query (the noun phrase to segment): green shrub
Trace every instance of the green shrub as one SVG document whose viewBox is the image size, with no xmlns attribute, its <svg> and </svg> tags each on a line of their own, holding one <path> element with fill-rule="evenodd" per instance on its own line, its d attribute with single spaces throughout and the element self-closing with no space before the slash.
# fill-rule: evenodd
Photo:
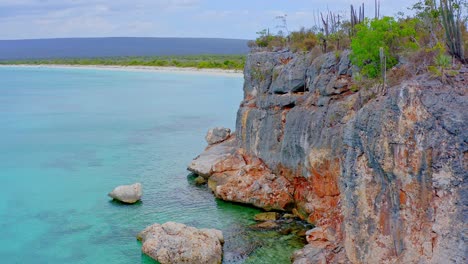
<svg viewBox="0 0 468 264">
<path fill-rule="evenodd" d="M 435 62 L 436 66 L 440 67 L 445 69 L 450 67 L 451 63 L 451 57 L 450 57 L 446 55 L 440 54 L 435 58 Z"/>
<path fill-rule="evenodd" d="M 351 57 L 353 64 L 358 66 L 365 75 L 372 78 L 377 77 L 380 73 L 380 61 L 379 50 L 381 46 L 387 59 L 386 68 L 389 69 L 398 63 L 397 57 L 399 52 L 406 48 L 417 48 L 416 43 L 410 41 L 415 38 L 416 33 L 414 29 L 414 21 L 410 20 L 398 21 L 391 17 L 384 17 L 382 19 L 366 20 L 362 23 L 355 26 L 357 30 L 356 35 L 352 40 L 351 45 L 352 52 Z"/>
</svg>

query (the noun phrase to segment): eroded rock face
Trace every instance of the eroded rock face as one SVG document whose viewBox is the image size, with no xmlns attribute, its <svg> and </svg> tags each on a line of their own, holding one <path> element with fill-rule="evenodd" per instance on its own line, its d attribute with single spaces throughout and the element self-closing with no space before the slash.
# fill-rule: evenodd
<svg viewBox="0 0 468 264">
<path fill-rule="evenodd" d="M 124 185 L 116 187 L 113 191 L 107 195 L 114 199 L 121 202 L 130 204 L 135 203 L 141 199 L 142 195 L 142 186 L 139 182 L 131 185 Z"/>
<path fill-rule="evenodd" d="M 235 136 L 229 140 L 217 145 L 210 146 L 199 156 L 192 161 L 188 168 L 192 172 L 209 177 L 208 182 L 209 187 L 217 197 L 227 201 L 237 202 L 250 204 L 268 210 L 285 210 L 290 209 L 293 203 L 292 186 L 288 180 L 283 177 L 274 175 L 263 163 L 261 160 L 243 154 L 241 150 L 237 149 L 233 143 L 235 143 Z"/>
<path fill-rule="evenodd" d="M 214 144 L 219 143 L 227 139 L 230 135 L 231 131 L 229 128 L 217 127 L 216 128 L 210 129 L 207 133 L 206 137 L 205 138 L 208 144 L 210 145 Z"/>
<path fill-rule="evenodd" d="M 466 234 L 463 227 L 466 223 L 468 160 L 468 102 L 467 89 L 468 71 L 464 71 L 447 85 L 423 75 L 389 88 L 385 96 L 380 95 L 375 87 L 360 87 L 358 92 L 351 91 L 353 69 L 350 64 L 348 51 L 341 54 L 328 53 L 317 58 L 287 52 L 279 53 L 262 52 L 249 55 L 245 67 L 244 99 L 237 114 L 236 131 L 228 153 L 210 165 L 209 185 L 219 198 L 251 204 L 269 209 L 291 210 L 295 215 L 318 226 L 308 234 L 309 245 L 294 258 L 297 263 L 342 263 L 467 263 Z M 216 144 L 194 161 L 196 165 L 213 148 Z M 197 166 L 190 169 L 196 172 Z"/>
<path fill-rule="evenodd" d="M 137 239 L 142 241 L 142 251 L 149 256 L 163 264 L 179 263 L 210 264 L 219 264 L 222 260 L 222 243 L 224 243 L 224 239 L 221 231 L 214 229 L 198 229 L 174 222 L 169 222 L 162 224 L 154 224 L 146 228 L 137 235 Z"/>
</svg>

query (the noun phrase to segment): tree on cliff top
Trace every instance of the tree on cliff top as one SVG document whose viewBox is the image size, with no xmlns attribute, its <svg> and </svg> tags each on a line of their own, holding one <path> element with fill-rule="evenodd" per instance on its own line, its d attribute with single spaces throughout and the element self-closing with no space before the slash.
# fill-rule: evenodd
<svg viewBox="0 0 468 264">
<path fill-rule="evenodd" d="M 353 38 L 351 44 L 352 51 L 351 58 L 353 64 L 361 68 L 362 73 L 372 78 L 378 77 L 380 70 L 380 48 L 382 48 L 387 59 L 386 64 L 387 69 L 393 67 L 398 61 L 397 56 L 400 51 L 407 48 L 417 48 L 417 44 L 410 40 L 416 38 L 416 33 L 414 25 L 414 21 L 410 20 L 400 23 L 391 17 L 384 17 L 381 19 L 375 19 L 371 20 L 367 19 L 362 23 L 356 25 L 356 34 Z"/>
</svg>

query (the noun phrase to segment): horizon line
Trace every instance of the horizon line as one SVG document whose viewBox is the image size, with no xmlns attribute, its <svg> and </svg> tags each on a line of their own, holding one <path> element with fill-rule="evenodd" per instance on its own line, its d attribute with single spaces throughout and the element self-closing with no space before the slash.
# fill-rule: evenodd
<svg viewBox="0 0 468 264">
<path fill-rule="evenodd" d="M 65 37 L 43 38 L 33 38 L 11 39 L 0 39 L 0 41 L 17 41 L 38 40 L 53 40 L 74 39 L 110 39 L 114 38 L 114 39 L 118 38 L 122 39 L 125 38 L 132 39 L 130 38 L 151 39 L 215 39 L 222 40 L 220 39 L 229 40 L 250 40 L 252 39 L 231 38 L 209 37 L 140 37 L 120 36 L 114 36 L 110 37 Z"/>
</svg>

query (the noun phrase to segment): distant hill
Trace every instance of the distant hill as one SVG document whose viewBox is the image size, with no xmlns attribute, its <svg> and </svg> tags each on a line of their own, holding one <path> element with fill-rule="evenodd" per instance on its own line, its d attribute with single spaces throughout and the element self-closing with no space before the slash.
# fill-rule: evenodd
<svg viewBox="0 0 468 264">
<path fill-rule="evenodd" d="M 248 51 L 247 40 L 235 39 L 201 38 L 157 38 L 116 37 L 112 38 L 72 38 L 50 39 L 12 40 L 0 40 L 0 60 L 42 59 L 59 58 L 78 58 L 99 57 L 122 56 L 153 56 L 176 55 L 215 54 L 246 54 Z"/>
</svg>

